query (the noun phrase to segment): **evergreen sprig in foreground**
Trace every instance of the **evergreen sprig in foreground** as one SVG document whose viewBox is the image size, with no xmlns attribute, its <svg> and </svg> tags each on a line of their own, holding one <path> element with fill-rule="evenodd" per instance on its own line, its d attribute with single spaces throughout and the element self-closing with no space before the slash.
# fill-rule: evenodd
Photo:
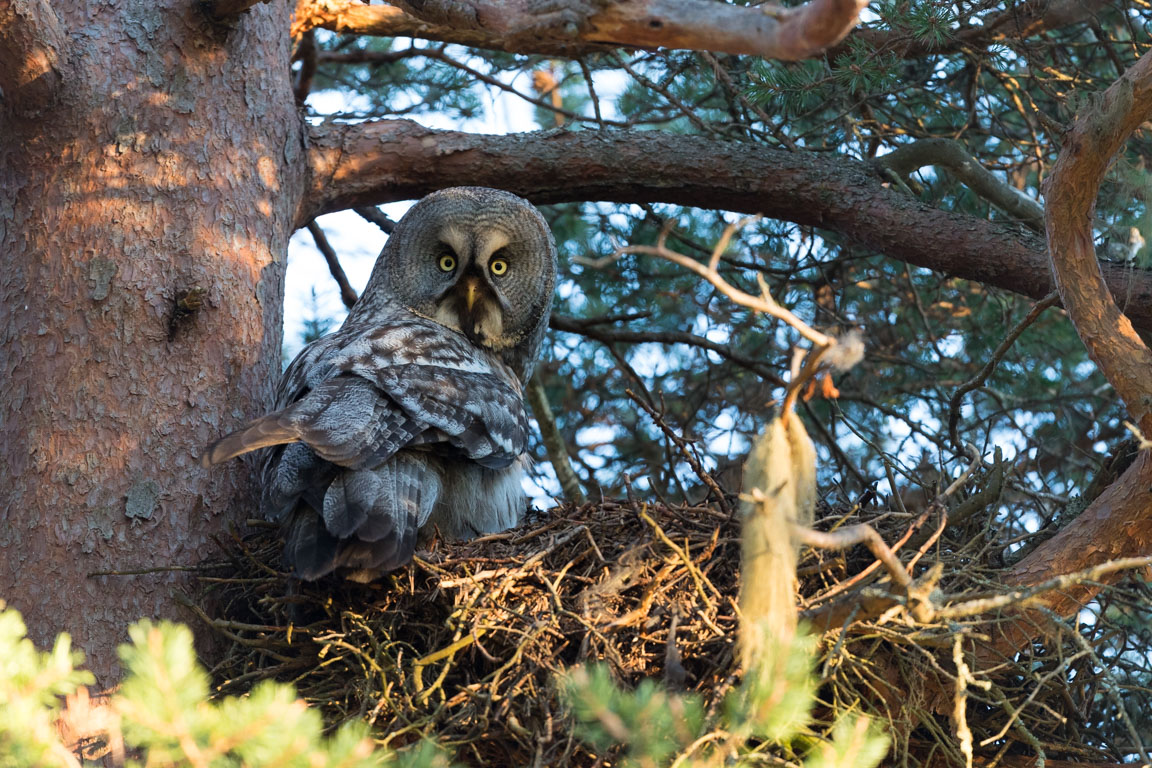
<svg viewBox="0 0 1152 768">
<path fill-rule="evenodd" d="M 85 686 L 94 682 L 90 673 L 76 668 L 82 657 L 71 651 L 68 635 L 60 635 L 50 653 L 35 650 L 18 611 L 0 609 L 0 767 L 81 766 L 78 745 L 63 743 L 62 734 L 83 738 L 88 756 L 110 755 L 114 764 L 172 767 L 261 766 L 323 768 L 403 765 L 407 768 L 428 768 L 447 764 L 441 752 L 428 743 L 398 755 L 374 746 L 362 721 L 347 722 L 326 738 L 320 713 L 297 698 L 293 686 L 264 680 L 245 695 L 210 699 L 208 676 L 195 657 L 190 630 L 182 625 L 141 621 L 129 628 L 132 641 L 119 649 L 125 672 L 124 683 L 105 707 L 91 708 Z M 864 718 L 841 718 L 834 743 L 823 742 L 803 733 L 812 700 L 811 644 L 804 641 L 779 654 L 784 672 L 767 685 L 732 694 L 725 718 L 731 733 L 723 755 L 713 751 L 703 763 L 692 758 L 700 746 L 704 711 L 699 695 L 671 693 L 650 679 L 631 691 L 620 689 L 606 667 L 576 668 L 562 682 L 578 736 L 594 749 L 623 754 L 620 765 L 642 768 L 666 765 L 693 766 L 736 757 L 734 766 L 761 762 L 755 754 L 777 744 L 792 756 L 805 755 L 808 768 L 871 768 L 886 754 L 887 739 L 874 733 Z M 786 718 L 775 717 L 766 703 L 774 701 Z"/>
<path fill-rule="evenodd" d="M 0 610 L 0 767 L 79 766 L 82 760 L 62 742 L 62 731 L 101 748 L 96 752 L 110 753 L 114 763 L 154 767 L 261 766 L 324 768 L 356 768 L 394 764 L 390 754 L 375 748 L 363 723 L 348 722 L 326 738 L 320 714 L 297 698 L 292 686 L 266 680 L 256 685 L 248 696 L 210 700 L 208 676 L 196 659 L 190 630 L 182 625 L 141 621 L 129 628 L 132 643 L 119 648 L 125 671 L 124 683 L 106 706 L 92 707 L 84 686 L 94 682 L 91 673 L 76 668 L 82 656 L 71 651 L 69 636 L 61 634 L 50 653 L 38 652 L 26 636 L 23 619 L 15 610 Z M 405 766 L 430 767 L 437 763 L 436 754 L 427 750 L 405 757 Z"/>
</svg>

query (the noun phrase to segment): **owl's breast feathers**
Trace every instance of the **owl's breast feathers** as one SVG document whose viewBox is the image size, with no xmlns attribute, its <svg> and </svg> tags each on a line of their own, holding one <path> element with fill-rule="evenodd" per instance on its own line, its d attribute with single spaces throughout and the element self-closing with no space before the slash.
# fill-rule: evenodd
<svg viewBox="0 0 1152 768">
<path fill-rule="evenodd" d="M 374 317 L 371 324 L 346 323 L 339 331 L 308 346 L 287 369 L 278 393 L 278 410 L 211 445 L 202 462 L 207 466 L 259 448 L 276 447 L 265 458 L 262 509 L 266 517 L 286 524 L 287 558 L 301 578 L 314 579 L 338 569 L 379 573 L 405 564 L 414 553 L 417 530 L 426 524 L 438 504 L 453 503 L 445 492 L 462 484 L 457 477 L 509 468 L 526 449 L 528 428 L 519 379 L 497 357 L 469 343 L 465 337 L 431 321 L 405 313 L 403 317 Z M 478 531 L 492 524 L 478 519 L 473 527 Z M 510 512 L 498 509 L 495 513 L 505 519 Z"/>
</svg>

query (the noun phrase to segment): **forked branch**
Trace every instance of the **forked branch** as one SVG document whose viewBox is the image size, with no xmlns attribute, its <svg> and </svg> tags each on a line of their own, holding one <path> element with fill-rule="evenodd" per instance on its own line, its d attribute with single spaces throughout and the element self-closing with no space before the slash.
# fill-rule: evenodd
<svg viewBox="0 0 1152 768">
<path fill-rule="evenodd" d="M 973 157 L 962 144 L 952 139 L 928 138 L 903 145 L 889 154 L 878 158 L 875 162 L 878 167 L 902 177 L 910 174 L 926 166 L 935 166 L 948 169 L 955 177 L 984 199 L 1038 232 L 1044 230 L 1044 211 L 1041 205 L 1016 189 L 999 180 Z"/>
</svg>

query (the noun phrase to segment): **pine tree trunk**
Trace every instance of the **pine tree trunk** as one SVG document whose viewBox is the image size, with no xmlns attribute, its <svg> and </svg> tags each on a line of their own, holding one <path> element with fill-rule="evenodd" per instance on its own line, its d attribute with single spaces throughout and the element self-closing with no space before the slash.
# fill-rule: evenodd
<svg viewBox="0 0 1152 768">
<path fill-rule="evenodd" d="M 289 86 L 289 5 L 281 2 L 256 7 L 231 24 L 214 23 L 190 0 L 113 0 L 97 4 L 63 0 L 52 3 L 65 41 L 54 98 L 30 102 L 7 90 L 0 114 L 0 598 L 23 612 L 34 641 L 43 647 L 59 631 L 69 631 L 103 684 L 116 680 L 115 646 L 126 639 L 127 623 L 144 616 L 184 618 L 171 594 L 191 584 L 188 574 L 175 572 L 128 576 L 91 576 L 95 572 L 195 564 L 216 549 L 211 537 L 251 510 L 251 475 L 242 463 L 208 471 L 196 461 L 204 444 L 259 411 L 279 370 L 284 261 L 300 184 L 302 131 Z"/>
</svg>

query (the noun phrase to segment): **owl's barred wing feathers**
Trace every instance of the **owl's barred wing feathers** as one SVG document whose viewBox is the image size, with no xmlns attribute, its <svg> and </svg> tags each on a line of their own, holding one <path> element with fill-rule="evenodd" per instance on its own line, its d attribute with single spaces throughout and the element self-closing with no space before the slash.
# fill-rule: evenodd
<svg viewBox="0 0 1152 768">
<path fill-rule="evenodd" d="M 376 465 L 407 445 L 427 428 L 426 424 L 410 416 L 385 398 L 372 383 L 355 376 L 343 375 L 325 382 L 288 407 L 257 420 L 242 430 L 226 437 L 211 446 L 202 458 L 203 465 L 208 466 L 257 449 L 295 442 L 305 443 L 320 457 L 332 463 L 352 469 L 360 469 Z"/>
<path fill-rule="evenodd" d="M 491 468 L 508 467 L 527 447 L 528 421 L 516 380 L 498 364 L 463 355 L 457 340 L 445 344 L 441 331 L 439 356 L 435 363 L 412 352 L 416 349 L 428 350 L 428 344 L 406 346 L 396 343 L 412 333 L 377 329 L 355 339 L 347 348 L 337 348 L 314 360 L 314 366 L 292 366 L 286 374 L 281 393 L 304 392 L 301 398 L 211 445 L 201 460 L 206 467 L 257 449 L 302 441 L 323 459 L 349 469 L 371 468 L 413 442 L 435 444 L 443 441 L 465 457 Z M 334 377 L 309 387 L 310 374 L 318 367 Z"/>
<path fill-rule="evenodd" d="M 201 460 L 208 466 L 260 448 L 276 447 L 265 461 L 262 503 L 264 517 L 284 523 L 286 558 L 299 578 L 312 580 L 338 569 L 374 574 L 403 566 L 415 551 L 417 531 L 427 523 L 442 490 L 439 473 L 430 466 L 438 455 L 470 460 L 487 469 L 508 468 L 527 447 L 528 423 L 516 378 L 499 364 L 462 348 L 453 336 L 411 343 L 423 321 L 396 329 L 375 329 L 330 337 L 303 352 L 285 374 L 279 398 L 300 398 L 212 445 Z M 424 355 L 437 344 L 441 349 L 431 358 Z M 332 377 L 319 381 L 318 373 Z"/>
</svg>

